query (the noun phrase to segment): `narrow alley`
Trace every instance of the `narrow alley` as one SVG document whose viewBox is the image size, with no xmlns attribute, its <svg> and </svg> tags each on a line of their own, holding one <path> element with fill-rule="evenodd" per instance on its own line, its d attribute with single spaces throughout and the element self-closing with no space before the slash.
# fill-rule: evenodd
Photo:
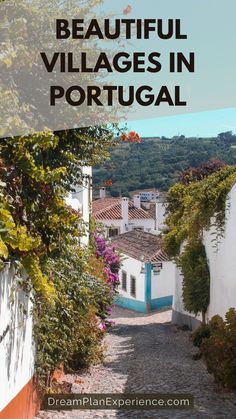
<svg viewBox="0 0 236 419">
<path fill-rule="evenodd" d="M 189 332 L 179 330 L 170 323 L 171 311 L 156 312 L 151 314 L 138 314 L 124 309 L 116 308 L 113 315 L 115 324 L 105 338 L 106 355 L 104 365 L 93 367 L 82 375 L 78 376 L 67 375 L 65 379 L 72 382 L 72 393 L 168 393 L 191 393 L 194 397 L 194 410 L 184 410 L 130 411 L 126 410 L 114 411 L 104 410 L 82 411 L 78 410 L 68 411 L 40 411 L 36 419 L 117 418 L 180 418 L 184 419 L 191 418 L 232 418 L 236 416 L 235 394 L 225 392 L 215 384 L 211 375 L 207 373 L 206 366 L 202 360 L 193 361 L 193 354 L 197 352 L 189 338 Z"/>
</svg>

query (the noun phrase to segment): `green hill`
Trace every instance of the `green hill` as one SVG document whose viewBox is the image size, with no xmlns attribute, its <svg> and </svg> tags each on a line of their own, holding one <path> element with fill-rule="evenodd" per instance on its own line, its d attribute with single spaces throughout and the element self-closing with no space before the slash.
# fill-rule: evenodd
<svg viewBox="0 0 236 419">
<path fill-rule="evenodd" d="M 120 145 L 111 151 L 111 159 L 102 166 L 95 167 L 93 173 L 93 182 L 95 192 L 106 180 L 111 179 L 114 184 L 109 189 L 112 196 L 125 195 L 134 190 L 153 188 L 157 188 L 162 191 L 166 191 L 178 178 L 179 172 L 191 167 L 196 167 L 205 162 L 211 159 L 219 159 L 228 164 L 236 164 L 236 136 L 229 132 L 220 134 L 215 138 L 185 138 L 184 136 L 169 138 L 143 138 L 141 143 L 125 143 Z"/>
</svg>

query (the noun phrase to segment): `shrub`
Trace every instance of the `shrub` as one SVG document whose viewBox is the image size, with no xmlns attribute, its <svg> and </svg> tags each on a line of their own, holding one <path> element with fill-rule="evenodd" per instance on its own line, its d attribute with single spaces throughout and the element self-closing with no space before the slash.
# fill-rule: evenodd
<svg viewBox="0 0 236 419">
<path fill-rule="evenodd" d="M 236 389 L 236 310 L 232 308 L 227 312 L 225 321 L 219 316 L 214 316 L 209 323 L 210 337 L 202 341 L 201 348 L 203 356 L 206 361 L 208 371 L 214 375 L 216 381 L 221 383 L 226 387 L 233 389 Z"/>
<path fill-rule="evenodd" d="M 209 303 L 210 283 L 210 277 L 208 265 L 205 248 L 201 241 L 196 243 L 189 243 L 182 254 L 179 258 L 179 264 L 181 268 L 183 275 L 183 298 L 185 309 L 191 313 L 198 314 L 200 311 L 202 314 L 203 323 L 205 323 L 205 314 Z"/>
<path fill-rule="evenodd" d="M 73 253 L 75 246 L 71 249 L 67 248 L 62 257 L 47 260 L 47 271 L 53 275 L 53 281 L 57 296 L 54 304 L 50 305 L 36 300 L 37 304 L 34 313 L 34 331 L 36 343 L 37 355 L 36 370 L 40 381 L 43 386 L 46 381 L 50 385 L 50 376 L 53 371 L 59 364 L 63 362 L 65 368 L 82 366 L 98 362 L 101 357 L 101 342 L 103 334 L 99 327 L 102 318 L 112 304 L 112 297 L 110 291 L 110 287 L 101 279 L 84 272 L 84 268 L 79 257 Z"/>
<path fill-rule="evenodd" d="M 107 245 L 105 240 L 97 238 L 102 247 L 102 255 L 98 254 L 98 247 L 92 247 L 88 250 L 81 249 L 76 238 L 68 238 L 66 243 L 61 245 L 60 254 L 47 259 L 44 265 L 45 274 L 53 281 L 56 297 L 53 305 L 42 302 L 40 298 L 36 296 L 36 306 L 34 312 L 34 330 L 37 353 L 37 372 L 41 385 L 50 385 L 51 374 L 57 366 L 63 363 L 65 368 L 71 369 L 98 363 L 102 360 L 103 352 L 101 343 L 106 327 L 109 323 L 108 317 L 111 312 L 116 283 L 117 275 L 111 271 L 119 267 L 119 257 L 114 249 Z"/>
<path fill-rule="evenodd" d="M 203 324 L 193 332 L 192 337 L 193 342 L 194 346 L 196 346 L 200 348 L 203 341 L 205 339 L 210 337 L 210 330 L 209 325 L 205 324 Z"/>
</svg>

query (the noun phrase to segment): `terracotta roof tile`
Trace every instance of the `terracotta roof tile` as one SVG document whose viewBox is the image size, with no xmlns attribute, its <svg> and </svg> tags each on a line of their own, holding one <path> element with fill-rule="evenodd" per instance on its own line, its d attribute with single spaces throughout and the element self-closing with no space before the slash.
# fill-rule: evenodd
<svg viewBox="0 0 236 419">
<path fill-rule="evenodd" d="M 92 209 L 94 214 L 96 214 L 98 212 L 107 208 L 113 204 L 117 203 L 121 200 L 118 198 L 106 197 L 108 198 L 103 198 L 97 199 L 92 202 Z"/>
<path fill-rule="evenodd" d="M 157 262 L 168 261 L 169 259 L 168 255 L 162 250 L 162 239 L 158 236 L 139 230 L 133 230 L 126 233 L 120 235 L 116 237 L 112 240 L 116 247 L 123 253 L 138 260 L 142 260 L 146 262 Z"/>
<path fill-rule="evenodd" d="M 109 220 L 116 219 L 122 219 L 121 208 L 121 202 L 120 198 L 101 198 L 92 202 L 92 211 L 94 218 L 98 220 L 109 219 Z M 153 219 L 153 215 L 148 211 L 144 209 L 134 207 L 133 203 L 129 200 L 129 219 Z"/>
</svg>

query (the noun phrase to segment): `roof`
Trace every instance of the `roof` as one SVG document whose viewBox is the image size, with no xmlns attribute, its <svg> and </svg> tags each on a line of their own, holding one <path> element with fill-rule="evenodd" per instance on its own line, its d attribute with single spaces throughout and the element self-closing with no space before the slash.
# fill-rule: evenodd
<svg viewBox="0 0 236 419">
<path fill-rule="evenodd" d="M 159 236 L 140 230 L 133 230 L 128 232 L 115 237 L 114 237 L 112 241 L 119 250 L 123 253 L 138 260 L 146 262 L 161 262 L 170 260 L 168 256 L 162 249 L 162 240 Z"/>
<path fill-rule="evenodd" d="M 101 198 L 96 200 L 92 204 L 92 212 L 95 219 L 100 220 L 111 220 L 118 219 L 118 220 L 122 219 L 121 204 L 121 198 Z M 146 210 L 142 208 L 136 208 L 133 203 L 134 202 L 129 201 L 129 209 L 128 213 L 129 219 L 153 219 L 153 214 Z"/>
</svg>

